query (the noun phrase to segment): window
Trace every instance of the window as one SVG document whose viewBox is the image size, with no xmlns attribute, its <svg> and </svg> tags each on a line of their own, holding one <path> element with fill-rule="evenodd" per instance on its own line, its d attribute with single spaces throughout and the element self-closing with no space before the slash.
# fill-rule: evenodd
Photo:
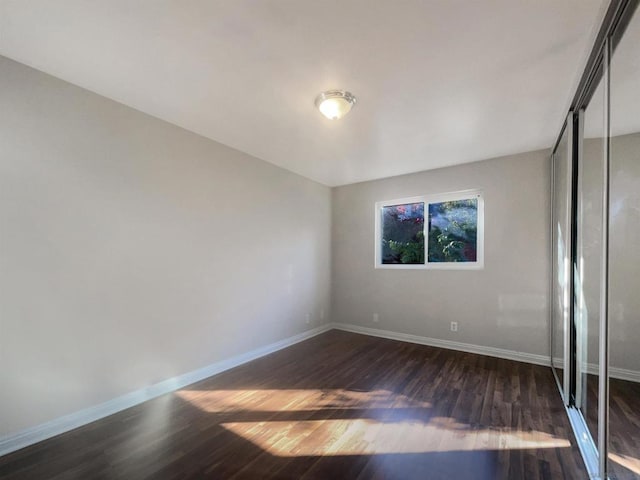
<svg viewBox="0 0 640 480">
<path fill-rule="evenodd" d="M 430 196 L 413 197 L 376 203 L 376 268 L 422 269 L 427 268 L 454 269 L 477 269 L 483 267 L 483 242 L 484 204 L 482 194 L 478 191 L 466 191 Z"/>
<path fill-rule="evenodd" d="M 424 264 L 425 253 L 424 216 L 424 202 L 418 202 L 381 206 L 382 238 L 381 246 L 382 250 L 381 263 L 387 265 L 397 264 L 402 265 L 415 265 Z"/>
</svg>

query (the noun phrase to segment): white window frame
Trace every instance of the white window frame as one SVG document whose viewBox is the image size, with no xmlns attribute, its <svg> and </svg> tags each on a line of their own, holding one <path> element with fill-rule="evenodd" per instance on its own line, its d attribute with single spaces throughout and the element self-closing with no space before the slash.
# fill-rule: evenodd
<svg viewBox="0 0 640 480">
<path fill-rule="evenodd" d="M 484 268 L 484 196 L 482 190 L 469 190 L 428 195 L 416 196 L 376 202 L 375 207 L 375 269 L 424 270 L 479 270 Z M 428 248 L 429 238 L 428 225 L 429 204 L 439 203 L 448 201 L 462 200 L 477 198 L 477 244 L 476 262 L 428 262 Z M 425 264 L 383 264 L 381 257 L 381 226 L 381 216 L 383 207 L 412 203 L 424 203 L 424 210 L 425 220 L 423 225 L 425 246 Z"/>
</svg>

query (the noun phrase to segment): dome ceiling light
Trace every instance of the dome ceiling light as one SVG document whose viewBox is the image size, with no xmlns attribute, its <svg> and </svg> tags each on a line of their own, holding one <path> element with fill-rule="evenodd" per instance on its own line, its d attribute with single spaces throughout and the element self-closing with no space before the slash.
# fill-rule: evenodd
<svg viewBox="0 0 640 480">
<path fill-rule="evenodd" d="M 315 105 L 324 116 L 331 120 L 336 120 L 341 118 L 347 114 L 356 103 L 356 98 L 350 92 L 342 90 L 329 90 L 318 95 L 315 101 Z"/>
</svg>

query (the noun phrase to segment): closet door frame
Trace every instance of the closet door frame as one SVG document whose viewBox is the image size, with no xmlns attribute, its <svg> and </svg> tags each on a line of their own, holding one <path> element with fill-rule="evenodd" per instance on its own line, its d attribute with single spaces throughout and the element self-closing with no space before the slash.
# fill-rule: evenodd
<svg viewBox="0 0 640 480">
<path fill-rule="evenodd" d="M 559 378 L 554 361 L 555 326 L 553 313 L 555 298 L 554 284 L 557 280 L 552 273 L 550 292 L 550 358 L 553 371 L 590 477 L 604 479 L 608 478 L 609 410 L 609 239 L 611 137 L 610 132 L 610 80 L 609 75 L 611 58 L 639 4 L 640 0 L 611 0 L 571 104 L 567 118 L 557 138 L 551 157 L 551 227 L 555 229 L 554 208 L 558 200 L 555 194 L 558 179 L 554 178 L 558 150 L 566 129 L 571 138 L 568 142 L 571 185 L 567 187 L 567 195 L 571 191 L 569 209 L 569 251 L 570 259 L 568 288 L 569 292 L 569 319 L 563 318 L 564 334 L 563 376 Z M 575 376 L 579 373 L 576 361 L 576 321 L 574 279 L 577 227 L 577 200 L 579 157 L 582 153 L 583 143 L 582 115 L 601 80 L 604 88 L 603 144 L 602 229 L 600 283 L 598 397 L 598 443 L 596 447 L 583 417 L 576 405 L 576 390 L 582 386 Z M 555 230 L 551 230 L 552 248 L 557 248 Z M 555 272 L 556 268 L 553 264 L 551 272 Z"/>
</svg>

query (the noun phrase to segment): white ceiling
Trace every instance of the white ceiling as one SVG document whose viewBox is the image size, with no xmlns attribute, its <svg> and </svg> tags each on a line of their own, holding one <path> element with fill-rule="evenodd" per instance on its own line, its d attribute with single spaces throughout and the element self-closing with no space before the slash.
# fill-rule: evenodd
<svg viewBox="0 0 640 480">
<path fill-rule="evenodd" d="M 611 136 L 640 132 L 640 9 L 635 13 L 611 59 L 610 70 L 610 120 Z M 602 138 L 604 131 L 604 90 L 603 83 L 601 79 L 595 92 L 586 110 L 585 117 L 585 138 Z"/>
<path fill-rule="evenodd" d="M 604 0 L 195 0 L 0 0 L 0 54 L 325 184 L 335 186 L 552 146 L 603 9 Z M 314 97 L 322 91 L 335 88 L 348 89 L 358 97 L 358 104 L 343 121 L 328 121 L 314 107 Z"/>
</svg>

